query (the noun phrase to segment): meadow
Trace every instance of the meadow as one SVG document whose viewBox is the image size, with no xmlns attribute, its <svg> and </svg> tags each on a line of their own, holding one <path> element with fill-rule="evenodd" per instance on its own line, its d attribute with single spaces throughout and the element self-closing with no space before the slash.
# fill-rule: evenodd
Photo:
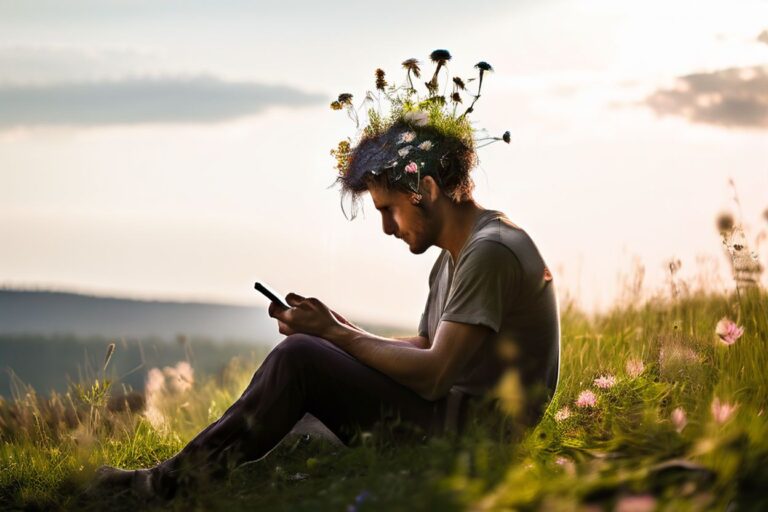
<svg viewBox="0 0 768 512">
<path fill-rule="evenodd" d="M 105 463 L 127 468 L 146 467 L 174 454 L 199 430 L 218 417 L 239 394 L 258 365 L 260 354 L 234 358 L 220 372 L 201 375 L 185 361 L 152 371 L 136 403 L 114 399 L 124 391 L 106 378 L 110 360 L 121 357 L 105 343 L 104 368 L 65 391 L 42 398 L 32 388 L 19 388 L 15 397 L 0 404 L 0 509 L 130 510 L 145 506 L 150 509 L 364 510 L 543 510 L 547 511 L 768 510 L 768 378 L 768 295 L 757 286 L 721 293 L 680 289 L 642 301 L 627 301 L 600 315 L 588 316 L 567 300 L 561 303 L 562 327 L 561 373 L 558 390 L 540 424 L 510 436 L 503 434 L 519 402 L 514 386 L 501 385 L 497 392 L 505 415 L 474 417 L 465 436 L 394 442 L 391 426 L 362 434 L 351 447 L 341 447 L 319 436 L 292 436 L 264 459 L 238 468 L 225 480 L 203 484 L 167 503 L 141 504 L 127 495 L 91 497 L 84 493 L 95 468 Z"/>
</svg>

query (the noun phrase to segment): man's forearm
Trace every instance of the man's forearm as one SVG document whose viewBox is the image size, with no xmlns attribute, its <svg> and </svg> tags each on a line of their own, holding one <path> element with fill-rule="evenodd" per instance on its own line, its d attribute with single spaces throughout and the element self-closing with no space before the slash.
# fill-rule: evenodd
<svg viewBox="0 0 768 512">
<path fill-rule="evenodd" d="M 429 350 L 417 346 L 405 340 L 389 339 L 353 329 L 346 325 L 340 325 L 335 326 L 322 336 L 363 363 L 383 373 L 403 385 L 413 390 L 425 398 L 434 399 L 435 383 L 435 367 L 434 354 Z"/>
</svg>

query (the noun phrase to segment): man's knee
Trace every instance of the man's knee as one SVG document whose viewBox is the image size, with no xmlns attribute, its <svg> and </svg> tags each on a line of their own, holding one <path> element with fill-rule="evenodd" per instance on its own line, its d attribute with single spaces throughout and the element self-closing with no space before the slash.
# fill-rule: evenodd
<svg viewBox="0 0 768 512">
<path fill-rule="evenodd" d="M 274 348 L 270 355 L 282 363 L 286 363 L 294 365 L 304 365 L 309 362 L 313 361 L 319 352 L 323 350 L 323 344 L 328 342 L 318 337 L 305 334 L 293 334 L 288 336 Z"/>
</svg>

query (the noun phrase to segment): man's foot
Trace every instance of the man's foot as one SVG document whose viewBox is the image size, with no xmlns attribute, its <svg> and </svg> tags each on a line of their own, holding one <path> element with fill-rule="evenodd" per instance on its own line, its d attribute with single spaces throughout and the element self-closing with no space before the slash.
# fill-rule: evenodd
<svg viewBox="0 0 768 512">
<path fill-rule="evenodd" d="M 153 486 L 152 473 L 149 469 L 125 470 L 105 465 L 100 467 L 96 470 L 96 474 L 94 482 L 88 490 L 88 495 L 95 495 L 100 493 L 111 492 L 130 491 L 137 497 L 145 501 L 149 501 L 162 497 L 155 492 Z"/>
</svg>

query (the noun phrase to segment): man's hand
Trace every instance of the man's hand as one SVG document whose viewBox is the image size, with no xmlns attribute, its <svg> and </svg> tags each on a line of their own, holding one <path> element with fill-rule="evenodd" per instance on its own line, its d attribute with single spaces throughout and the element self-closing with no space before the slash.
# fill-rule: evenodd
<svg viewBox="0 0 768 512">
<path fill-rule="evenodd" d="M 323 337 L 334 327 L 342 324 L 352 326 L 343 317 L 330 310 L 327 306 L 314 297 L 306 298 L 294 293 L 289 293 L 286 297 L 286 302 L 292 307 L 288 310 L 273 303 L 270 304 L 268 311 L 269 316 L 277 319 L 280 334 L 287 335 L 301 333 Z"/>
</svg>

